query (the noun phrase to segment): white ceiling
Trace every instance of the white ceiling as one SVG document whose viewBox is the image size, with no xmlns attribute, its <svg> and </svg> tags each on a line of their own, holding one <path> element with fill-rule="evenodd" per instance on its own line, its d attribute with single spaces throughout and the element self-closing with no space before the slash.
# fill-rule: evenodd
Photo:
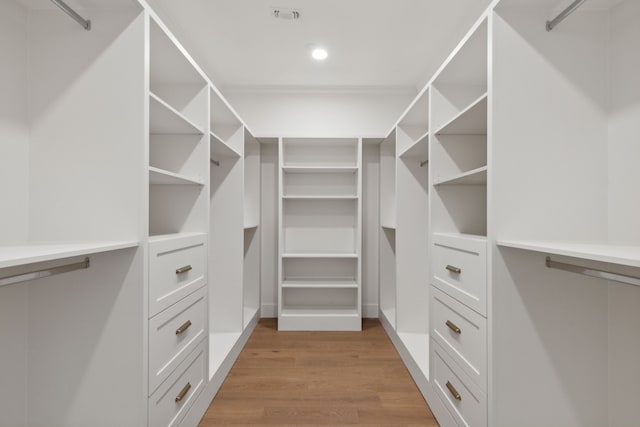
<svg viewBox="0 0 640 427">
<path fill-rule="evenodd" d="M 147 0 L 219 87 L 371 88 L 408 87 L 415 88 L 424 84 L 487 6 L 491 0 L 200 0 Z M 299 21 L 275 20 L 270 13 L 271 6 L 300 9 L 302 17 Z M 310 58 L 310 46 L 314 44 L 324 45 L 329 52 L 329 58 L 323 63 L 316 62 Z"/>
</svg>

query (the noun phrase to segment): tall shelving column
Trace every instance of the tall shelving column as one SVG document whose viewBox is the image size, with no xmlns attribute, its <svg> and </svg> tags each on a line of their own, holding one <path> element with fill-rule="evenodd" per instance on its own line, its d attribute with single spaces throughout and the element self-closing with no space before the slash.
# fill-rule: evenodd
<svg viewBox="0 0 640 427">
<path fill-rule="evenodd" d="M 379 187 L 380 225 L 379 250 L 379 299 L 380 315 L 395 331 L 396 327 L 397 292 L 396 279 L 396 183 L 396 137 L 397 129 L 394 128 L 390 134 L 380 143 L 380 178 Z"/>
<path fill-rule="evenodd" d="M 429 304 L 430 322 L 430 382 L 457 425 L 487 426 L 487 292 L 487 129 L 488 81 L 488 23 L 486 17 L 471 32 L 436 76 L 431 85 L 431 123 L 433 131 L 430 148 L 431 216 L 431 284 Z"/>
<path fill-rule="evenodd" d="M 429 297 L 429 269 L 428 265 L 429 249 L 428 156 L 429 128 L 429 92 L 427 88 L 413 103 L 399 122 L 396 128 L 396 189 L 396 289 L 397 306 L 396 317 L 396 330 L 404 345 L 425 377 L 429 380 L 429 310 L 424 309 Z"/>
<path fill-rule="evenodd" d="M 213 378 L 225 359 L 240 337 L 243 330 L 243 301 L 244 241 L 243 237 L 244 217 L 244 156 L 245 130 L 242 123 L 231 110 L 218 92 L 212 87 L 210 93 L 210 187 L 209 201 L 210 207 L 210 231 L 209 242 L 210 252 L 208 261 L 211 278 L 209 285 L 209 326 L 210 330 L 209 377 Z"/>
<path fill-rule="evenodd" d="M 361 139 L 286 138 L 279 141 L 279 273 L 279 289 L 278 330 L 361 330 L 361 233 L 362 143 Z"/>
<path fill-rule="evenodd" d="M 207 197 L 209 185 L 208 181 L 209 85 L 186 52 L 160 22 L 149 16 L 149 76 L 148 105 L 149 117 L 148 160 L 149 201 L 148 212 L 148 361 L 149 425 L 163 425 L 180 422 L 206 385 L 208 326 L 206 319 L 207 305 L 207 244 L 209 207 Z"/>
</svg>

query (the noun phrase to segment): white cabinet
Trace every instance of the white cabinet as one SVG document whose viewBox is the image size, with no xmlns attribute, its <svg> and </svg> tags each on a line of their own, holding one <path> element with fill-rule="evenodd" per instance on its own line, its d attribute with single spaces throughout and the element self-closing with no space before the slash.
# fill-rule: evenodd
<svg viewBox="0 0 640 427">
<path fill-rule="evenodd" d="M 362 143 L 360 139 L 322 139 L 286 138 L 280 140 L 280 170 L 279 269 L 279 330 L 361 330 L 361 222 L 361 171 Z"/>
</svg>

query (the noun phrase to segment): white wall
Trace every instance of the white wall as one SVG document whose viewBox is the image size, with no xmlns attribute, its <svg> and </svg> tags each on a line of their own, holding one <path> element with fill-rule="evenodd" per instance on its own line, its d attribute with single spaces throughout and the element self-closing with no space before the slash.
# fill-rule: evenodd
<svg viewBox="0 0 640 427">
<path fill-rule="evenodd" d="M 417 93 L 415 89 L 341 90 L 304 90 L 285 89 L 281 90 L 228 88 L 222 91 L 238 113 L 246 122 L 254 135 L 261 137 L 285 136 L 302 137 L 384 137 Z"/>
<path fill-rule="evenodd" d="M 2 209 L 0 209 L 0 245 L 26 241 L 28 237 L 27 219 L 28 203 L 28 158 L 29 150 L 27 118 L 27 15 L 25 10 L 12 0 L 0 2 L 0 55 L 2 65 L 0 67 L 0 194 L 2 198 Z"/>
</svg>

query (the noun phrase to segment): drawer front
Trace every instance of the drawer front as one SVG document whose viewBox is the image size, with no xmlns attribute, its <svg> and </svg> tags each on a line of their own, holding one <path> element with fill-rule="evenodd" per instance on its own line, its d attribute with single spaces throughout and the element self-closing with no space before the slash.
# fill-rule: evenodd
<svg viewBox="0 0 640 427">
<path fill-rule="evenodd" d="M 475 312 L 439 290 L 432 287 L 431 304 L 431 336 L 482 390 L 486 390 L 487 380 L 487 320 Z"/>
<path fill-rule="evenodd" d="M 486 317 L 486 242 L 466 241 L 462 238 L 439 238 L 434 235 L 433 267 L 434 275 L 433 285 Z"/>
<path fill-rule="evenodd" d="M 151 317 L 175 303 L 205 284 L 206 260 L 206 235 L 197 235 L 182 238 L 152 242 L 149 246 L 149 316 Z"/>
<path fill-rule="evenodd" d="M 158 315 L 149 321 L 149 392 L 152 393 L 177 367 L 205 336 L 205 317 L 206 313 L 205 296 L 205 289 L 201 289 Z"/>
<path fill-rule="evenodd" d="M 179 367 L 149 399 L 149 425 L 154 427 L 177 426 L 182 420 L 204 386 L 206 370 L 205 357 L 205 342 L 197 347 L 184 361 Z"/>
<path fill-rule="evenodd" d="M 459 426 L 472 427 L 487 427 L 487 405 L 486 394 L 470 381 L 463 372 L 460 372 L 454 362 L 432 340 L 432 365 L 433 385 L 437 393 Z"/>
</svg>

